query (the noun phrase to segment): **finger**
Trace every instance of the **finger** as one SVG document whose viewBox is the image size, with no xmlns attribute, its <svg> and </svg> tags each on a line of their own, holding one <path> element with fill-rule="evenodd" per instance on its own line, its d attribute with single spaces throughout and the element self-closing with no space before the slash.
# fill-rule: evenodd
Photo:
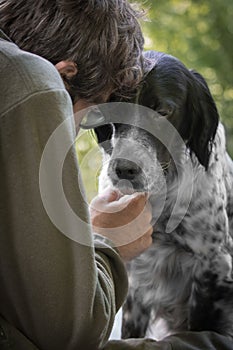
<svg viewBox="0 0 233 350">
<path fill-rule="evenodd" d="M 134 211 L 139 213 L 143 211 L 148 202 L 147 201 L 147 194 L 143 193 L 137 193 L 130 201 L 128 205 L 128 207 L 134 209 Z"/>
<path fill-rule="evenodd" d="M 119 192 L 116 190 L 115 190 L 117 198 L 110 203 L 109 199 L 108 202 L 110 204 L 109 208 L 116 211 L 120 211 L 127 207 L 132 201 L 132 205 L 138 201 L 139 199 L 140 198 L 145 196 L 141 193 L 136 193 L 128 195 L 125 195 L 120 192 Z M 106 204 L 107 203 L 106 198 L 106 194 L 108 195 L 108 193 L 103 193 L 101 196 L 101 199 L 102 203 Z M 104 203 L 102 200 L 103 197 Z"/>
<path fill-rule="evenodd" d="M 101 200 L 105 202 L 110 202 L 118 200 L 122 195 L 121 192 L 114 188 L 114 189 L 109 187 L 98 196 L 100 199 Z"/>
<path fill-rule="evenodd" d="M 91 201 L 90 205 L 92 208 L 101 209 L 105 204 L 116 201 L 120 198 L 121 194 L 120 192 L 115 189 L 109 188 L 97 196 Z"/>
<path fill-rule="evenodd" d="M 146 250 L 152 245 L 153 241 L 151 234 L 150 236 L 147 236 L 144 242 L 144 250 Z"/>
<path fill-rule="evenodd" d="M 149 202 L 147 202 L 144 208 L 144 213 L 143 213 L 145 217 L 145 220 L 150 223 L 152 222 L 153 217 L 152 212 L 152 208 Z"/>
<path fill-rule="evenodd" d="M 147 231 L 146 235 L 148 236 L 152 236 L 153 232 L 153 227 L 149 227 L 151 228 Z"/>
</svg>

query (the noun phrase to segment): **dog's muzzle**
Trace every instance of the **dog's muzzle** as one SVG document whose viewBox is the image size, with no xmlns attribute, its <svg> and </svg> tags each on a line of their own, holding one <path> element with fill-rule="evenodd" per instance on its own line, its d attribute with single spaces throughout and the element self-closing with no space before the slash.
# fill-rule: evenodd
<svg viewBox="0 0 233 350">
<path fill-rule="evenodd" d="M 130 188 L 139 191 L 145 191 L 147 186 L 146 185 L 146 179 L 142 170 L 141 167 L 134 162 L 126 159 L 116 158 L 110 161 L 108 169 L 108 175 L 110 178 L 114 186 L 118 187 L 120 190 Z"/>
</svg>

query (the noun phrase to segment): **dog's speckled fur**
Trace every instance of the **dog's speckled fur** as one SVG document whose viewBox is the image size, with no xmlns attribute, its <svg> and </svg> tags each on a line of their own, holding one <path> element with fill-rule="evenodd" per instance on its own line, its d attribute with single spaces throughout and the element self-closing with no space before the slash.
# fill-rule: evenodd
<svg viewBox="0 0 233 350">
<path fill-rule="evenodd" d="M 153 245 L 144 253 L 128 265 L 129 282 L 130 286 L 127 300 L 124 306 L 124 314 L 122 334 L 123 338 L 151 335 L 157 338 L 183 330 L 212 330 L 233 338 L 233 296 L 232 263 L 233 246 L 232 242 L 233 230 L 233 163 L 226 151 L 224 128 L 219 121 L 217 109 L 204 79 L 196 72 L 186 69 L 184 65 L 174 57 L 153 51 L 146 53 L 145 57 L 153 60 L 153 68 L 144 80 L 139 97 L 139 103 L 155 110 L 170 121 L 180 133 L 187 146 L 176 149 L 178 166 L 182 175 L 178 182 L 174 164 L 166 148 L 145 131 L 124 125 L 106 125 L 96 129 L 99 143 L 107 141 L 104 147 L 104 164 L 100 179 L 100 190 L 108 185 L 115 186 L 123 182 L 118 180 L 124 178 L 124 170 L 130 164 L 128 160 L 119 162 L 119 158 L 128 159 L 136 164 L 127 179 L 137 191 L 147 191 L 151 193 L 150 199 L 155 217 L 161 189 L 164 185 L 162 179 L 165 178 L 167 193 L 164 209 L 154 226 Z M 174 231 L 167 233 L 166 226 L 176 200 L 178 185 L 182 192 L 182 199 L 176 217 L 184 217 Z M 186 167 L 187 157 L 192 159 L 194 177 L 189 173 L 190 169 Z M 186 196 L 192 186 L 191 203 Z"/>
</svg>

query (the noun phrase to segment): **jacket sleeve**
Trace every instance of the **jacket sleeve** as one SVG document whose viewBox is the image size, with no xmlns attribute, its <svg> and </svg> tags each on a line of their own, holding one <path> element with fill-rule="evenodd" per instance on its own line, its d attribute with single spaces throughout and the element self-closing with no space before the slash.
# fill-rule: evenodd
<svg viewBox="0 0 233 350">
<path fill-rule="evenodd" d="M 74 145 L 74 131 L 72 107 L 69 97 L 64 89 L 44 91 L 32 94 L 6 112 L 0 119 L 0 140 L 1 144 L 0 157 L 1 168 L 0 177 L 1 188 L 0 209 L 0 266 L 1 296 L 0 313 L 3 318 L 19 330 L 39 348 L 45 350 L 95 349 L 106 341 L 111 330 L 116 310 L 122 303 L 127 290 L 127 279 L 123 263 L 117 253 L 104 239 L 97 237 L 95 247 L 89 221 L 87 204 L 80 177 Z"/>
<path fill-rule="evenodd" d="M 166 337 L 163 341 L 157 341 L 150 339 L 139 339 L 117 340 L 108 342 L 102 350 L 202 350 L 206 349 L 211 350 L 231 350 L 233 347 L 233 340 L 214 332 L 202 331 L 204 332 L 186 332 L 178 333 L 174 335 Z"/>
</svg>

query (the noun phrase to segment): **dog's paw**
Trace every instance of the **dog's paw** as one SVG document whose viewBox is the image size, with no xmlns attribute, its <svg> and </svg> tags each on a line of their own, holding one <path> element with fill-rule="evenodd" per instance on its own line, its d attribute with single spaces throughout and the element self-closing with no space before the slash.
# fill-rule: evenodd
<svg viewBox="0 0 233 350">
<path fill-rule="evenodd" d="M 151 310 L 150 309 L 145 307 L 139 302 L 137 302 L 137 298 L 134 299 L 130 296 L 128 296 L 126 301 L 123 307 L 123 311 L 122 332 L 122 337 L 123 339 L 134 338 L 143 338 L 145 337 L 149 322 Z"/>
</svg>

